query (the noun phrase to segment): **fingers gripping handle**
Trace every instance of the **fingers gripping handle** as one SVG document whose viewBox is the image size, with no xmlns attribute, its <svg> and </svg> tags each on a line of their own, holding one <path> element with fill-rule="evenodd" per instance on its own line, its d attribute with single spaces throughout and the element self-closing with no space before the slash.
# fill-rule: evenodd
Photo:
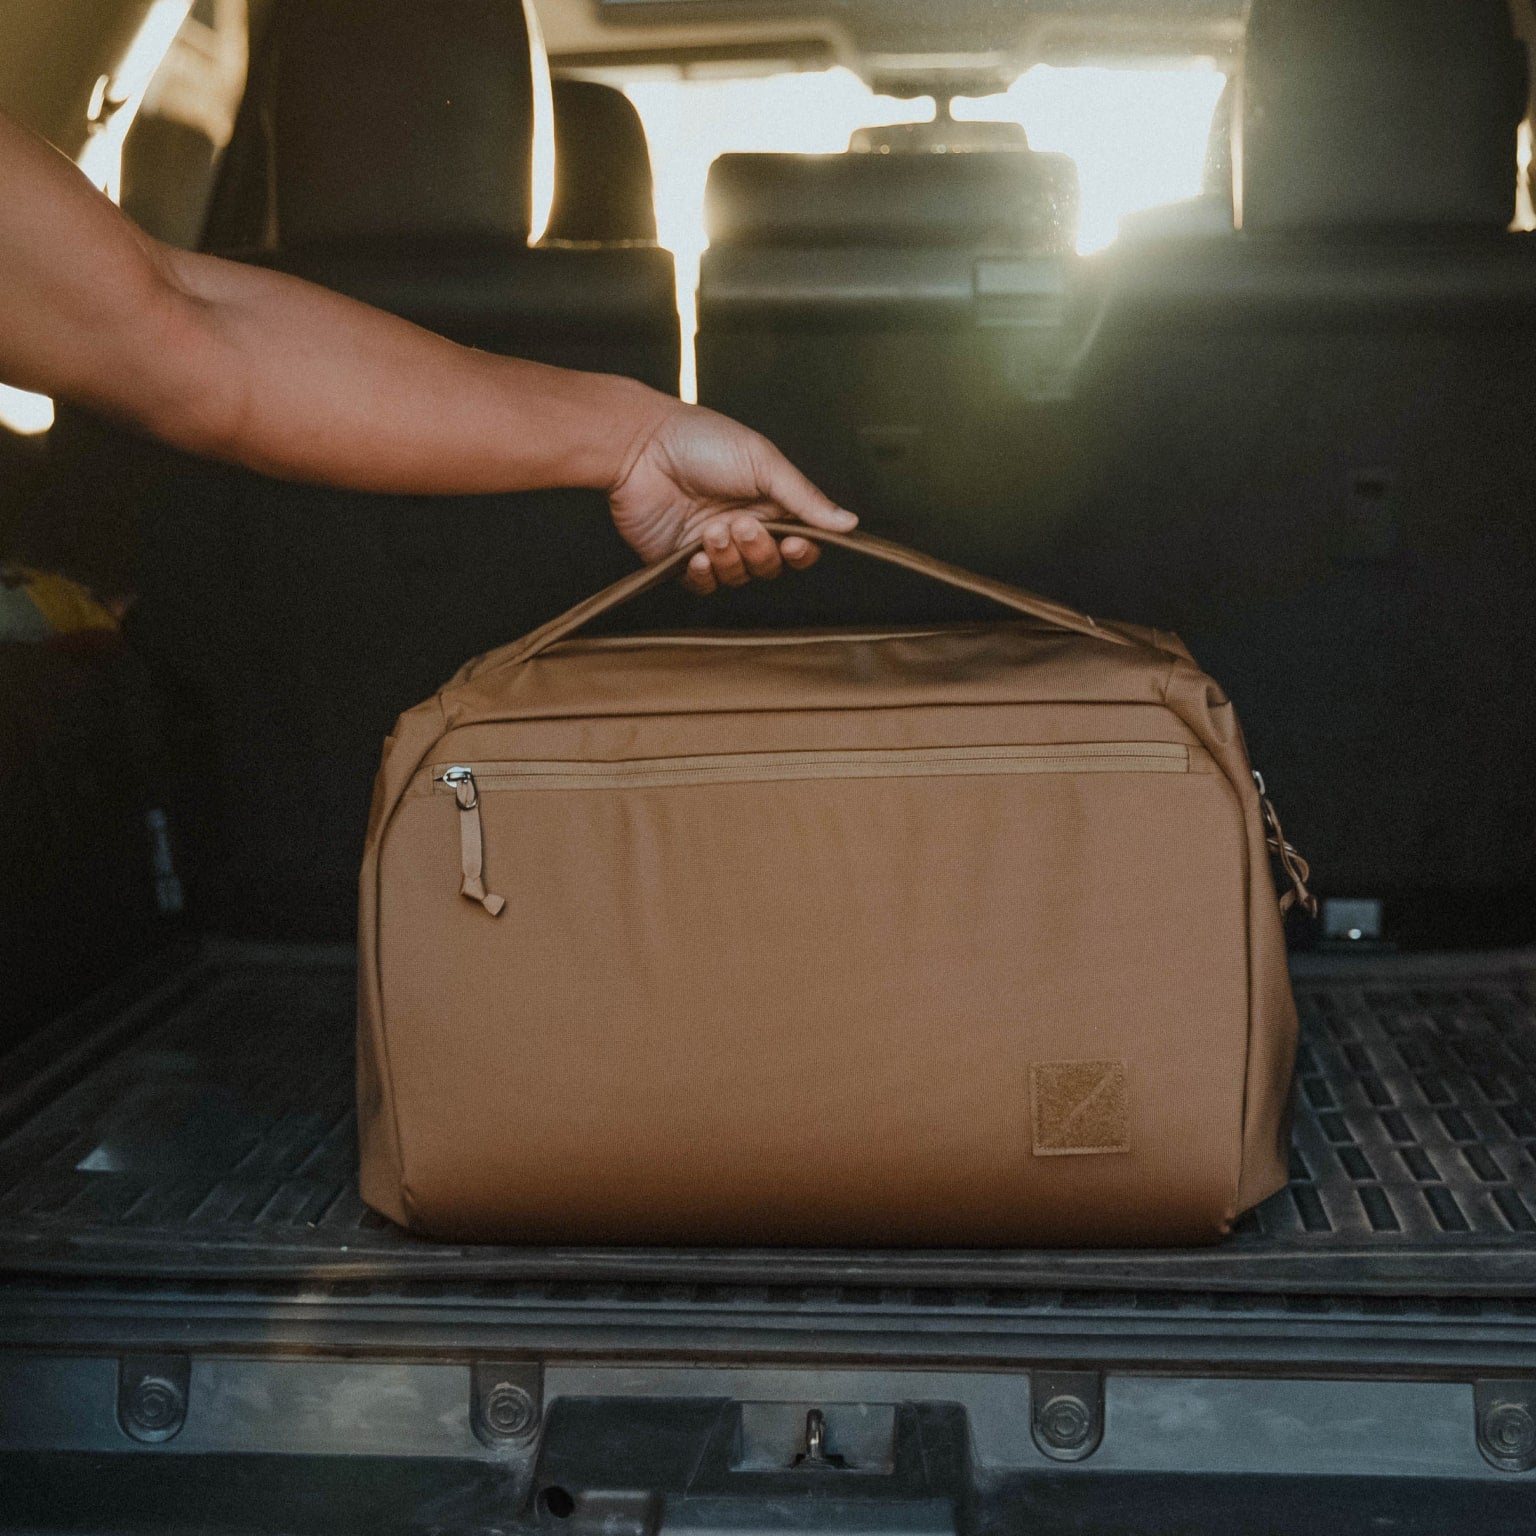
<svg viewBox="0 0 1536 1536">
<path fill-rule="evenodd" d="M 1101 626 L 1085 614 L 1003 583 L 967 571 L 876 536 L 863 533 L 838 533 L 797 522 L 769 521 L 763 525 L 773 536 L 799 536 L 818 544 L 833 545 L 993 601 L 1014 612 L 1070 632 L 1121 645 L 1135 646 L 1138 642 L 1121 633 Z M 514 663 L 530 660 L 551 645 L 571 635 L 593 619 L 658 586 L 683 569 L 703 546 L 702 539 L 687 544 L 654 564 L 632 573 L 525 636 L 513 649 L 508 659 Z"/>
</svg>

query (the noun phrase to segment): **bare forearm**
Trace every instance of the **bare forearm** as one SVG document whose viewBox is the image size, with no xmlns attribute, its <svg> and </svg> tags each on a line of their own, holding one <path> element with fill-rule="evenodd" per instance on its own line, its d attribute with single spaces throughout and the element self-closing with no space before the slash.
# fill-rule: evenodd
<svg viewBox="0 0 1536 1536">
<path fill-rule="evenodd" d="M 177 445 L 292 478 L 378 491 L 442 493 L 615 485 L 640 443 L 678 404 L 631 381 L 550 368 L 466 349 L 369 307 L 279 273 L 170 249 L 146 237 L 62 157 L 0 113 L 0 381 L 65 398 L 132 422 Z"/>
<path fill-rule="evenodd" d="M 677 403 L 630 380 L 558 369 L 463 348 L 391 316 L 287 276 L 205 257 L 166 252 L 168 275 L 192 314 L 192 372 L 206 374 L 210 393 L 229 397 L 205 422 L 192 412 L 186 434 L 169 420 L 149 425 L 185 446 L 283 476 L 382 492 L 462 493 L 566 486 L 613 487 L 637 448 Z"/>
<path fill-rule="evenodd" d="M 806 480 L 764 437 L 724 417 L 617 377 L 556 369 L 463 348 L 379 311 L 282 274 L 165 248 L 137 229 L 64 158 L 0 112 L 0 382 L 52 394 L 131 422 L 181 448 L 286 477 L 360 490 L 431 495 L 585 486 L 605 491 L 619 533 L 648 561 L 702 539 L 685 580 L 700 593 L 811 564 L 818 552 L 806 538 L 788 536 L 781 547 L 761 527 L 762 519 L 799 518 L 811 528 L 848 529 L 857 521 Z"/>
</svg>

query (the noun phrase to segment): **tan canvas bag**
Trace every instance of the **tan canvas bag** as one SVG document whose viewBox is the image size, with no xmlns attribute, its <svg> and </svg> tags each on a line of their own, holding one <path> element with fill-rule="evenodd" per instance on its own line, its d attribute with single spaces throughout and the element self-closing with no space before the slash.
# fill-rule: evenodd
<svg viewBox="0 0 1536 1536">
<path fill-rule="evenodd" d="M 1285 1181 L 1288 1104 L 1296 1029 L 1267 842 L 1305 897 L 1304 874 L 1256 786 L 1231 704 L 1172 636 L 1105 623 L 864 535 L 815 537 L 994 599 L 1011 613 L 1000 623 L 906 629 L 572 638 L 583 623 L 676 573 L 692 549 L 627 578 L 520 641 L 478 659 L 397 723 L 376 784 L 361 880 L 359 1091 L 364 1198 L 398 1222 L 437 1237 L 545 1243 L 932 1245 L 1172 1244 L 1210 1241 Z"/>
</svg>

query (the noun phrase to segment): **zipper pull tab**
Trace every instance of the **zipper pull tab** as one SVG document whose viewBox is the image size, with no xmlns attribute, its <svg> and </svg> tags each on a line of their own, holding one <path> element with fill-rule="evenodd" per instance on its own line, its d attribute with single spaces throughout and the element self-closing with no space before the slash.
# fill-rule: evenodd
<svg viewBox="0 0 1536 1536">
<path fill-rule="evenodd" d="M 459 811 L 462 881 L 460 894 L 467 899 L 477 901 L 493 917 L 499 915 L 505 904 L 504 898 L 488 892 L 483 881 L 483 840 L 478 791 L 471 768 L 456 766 L 446 769 L 440 781 L 453 787 Z"/>
<path fill-rule="evenodd" d="M 1285 837 L 1276 811 L 1269 797 L 1262 774 L 1255 768 L 1252 773 L 1257 787 L 1266 830 L 1266 842 L 1271 853 L 1277 856 L 1292 886 L 1280 898 L 1279 905 L 1282 915 L 1287 913 L 1298 904 L 1310 917 L 1317 918 L 1318 900 L 1307 887 L 1311 872 L 1309 863 Z"/>
</svg>

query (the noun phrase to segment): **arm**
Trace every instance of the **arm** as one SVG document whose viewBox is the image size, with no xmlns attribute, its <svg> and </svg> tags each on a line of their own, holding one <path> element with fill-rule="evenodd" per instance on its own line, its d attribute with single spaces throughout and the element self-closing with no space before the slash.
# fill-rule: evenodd
<svg viewBox="0 0 1536 1536">
<path fill-rule="evenodd" d="M 620 378 L 553 368 L 464 348 L 372 308 L 287 276 L 166 247 L 144 235 L 62 157 L 0 113 L 0 379 L 98 409 L 182 448 L 280 476 L 360 490 L 431 494 L 588 487 L 607 493 L 620 532 L 649 561 L 704 533 L 709 554 L 691 564 L 687 581 L 699 592 L 778 572 L 781 554 L 758 518 L 789 515 L 816 527 L 845 528 L 853 524 L 761 437 L 724 418 Z M 808 540 L 787 539 L 782 558 L 803 567 L 816 557 Z"/>
</svg>

